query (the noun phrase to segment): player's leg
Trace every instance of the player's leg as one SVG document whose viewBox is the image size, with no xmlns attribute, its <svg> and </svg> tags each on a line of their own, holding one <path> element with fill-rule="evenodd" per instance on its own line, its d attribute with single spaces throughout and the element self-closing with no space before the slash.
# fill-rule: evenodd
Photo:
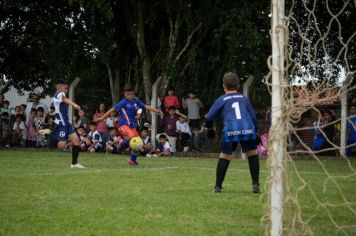
<svg viewBox="0 0 356 236">
<path fill-rule="evenodd" d="M 80 150 L 80 141 L 78 136 L 72 127 L 68 127 L 68 129 L 67 129 L 69 134 L 68 136 L 70 140 L 72 143 L 72 162 L 71 167 L 74 168 L 84 168 L 83 166 L 78 163 L 78 159 Z"/>
<path fill-rule="evenodd" d="M 247 158 L 249 163 L 249 168 L 252 181 L 252 185 L 253 191 L 254 193 L 258 193 L 260 192 L 259 185 L 259 174 L 260 170 L 259 161 L 259 157 L 257 149 L 257 144 L 255 140 L 245 140 L 247 141 L 242 141 L 240 142 L 242 149 L 243 152 L 246 153 Z"/>
<path fill-rule="evenodd" d="M 124 143 L 123 141 L 122 145 L 127 146 L 129 146 L 129 143 L 132 138 L 139 136 L 137 130 L 133 128 L 128 127 L 127 125 L 124 125 L 119 128 L 120 133 L 122 134 L 124 138 Z M 138 154 L 139 153 L 132 150 L 130 150 L 129 158 L 128 163 L 130 165 L 138 165 L 137 160 Z"/>
<path fill-rule="evenodd" d="M 231 160 L 232 160 L 233 156 L 232 152 L 236 147 L 237 143 L 235 142 L 231 142 L 225 143 L 226 142 L 222 143 L 222 147 L 216 171 L 216 181 L 214 191 L 216 193 L 220 193 L 222 188 L 222 185 L 226 175 L 227 170 Z"/>
</svg>

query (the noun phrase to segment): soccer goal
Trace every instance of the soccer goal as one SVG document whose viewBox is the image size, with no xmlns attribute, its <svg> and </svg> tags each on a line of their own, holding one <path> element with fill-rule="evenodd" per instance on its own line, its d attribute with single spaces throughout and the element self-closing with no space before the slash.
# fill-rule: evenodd
<svg viewBox="0 0 356 236">
<path fill-rule="evenodd" d="M 356 179 L 354 147 L 356 141 L 352 141 L 352 132 L 356 129 L 351 106 L 356 102 L 356 82 L 354 78 L 356 65 L 356 1 L 346 0 L 271 0 L 271 28 L 272 54 L 268 60 L 270 71 L 267 79 L 272 98 L 271 116 L 272 124 L 269 133 L 269 160 L 270 174 L 267 184 L 265 215 L 263 219 L 266 235 L 356 235 L 356 196 L 349 194 L 349 188 L 356 188 Z M 301 159 L 309 162 L 309 169 L 302 169 L 298 163 Z M 331 159 L 339 162 L 337 167 L 328 163 Z"/>
</svg>

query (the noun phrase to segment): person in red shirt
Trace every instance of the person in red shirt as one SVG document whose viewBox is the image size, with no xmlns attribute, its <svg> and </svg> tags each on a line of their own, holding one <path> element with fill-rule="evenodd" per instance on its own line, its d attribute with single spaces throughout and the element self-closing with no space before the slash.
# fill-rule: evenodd
<svg viewBox="0 0 356 236">
<path fill-rule="evenodd" d="M 167 94 L 164 99 L 164 104 L 165 110 L 168 114 L 168 108 L 172 106 L 176 107 L 178 109 L 180 105 L 178 97 L 175 95 L 174 94 L 174 90 L 173 88 L 169 88 L 168 92 L 167 93 Z"/>
</svg>

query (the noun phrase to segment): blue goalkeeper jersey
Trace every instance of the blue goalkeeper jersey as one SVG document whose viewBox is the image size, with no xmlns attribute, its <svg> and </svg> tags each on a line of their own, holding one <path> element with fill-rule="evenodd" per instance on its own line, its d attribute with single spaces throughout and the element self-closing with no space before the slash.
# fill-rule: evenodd
<svg viewBox="0 0 356 236">
<path fill-rule="evenodd" d="M 350 116 L 348 122 L 349 138 L 351 140 L 356 140 L 356 115 L 352 116 Z"/>
<path fill-rule="evenodd" d="M 254 110 L 250 102 L 246 97 L 239 93 L 229 93 L 220 97 L 215 101 L 210 110 L 206 116 L 206 127 L 210 127 L 213 125 L 213 121 L 219 116 L 223 117 L 223 122 L 224 126 L 222 131 L 223 137 L 224 142 L 236 142 L 242 140 L 252 140 L 256 139 L 256 134 L 258 129 L 256 115 Z"/>
</svg>

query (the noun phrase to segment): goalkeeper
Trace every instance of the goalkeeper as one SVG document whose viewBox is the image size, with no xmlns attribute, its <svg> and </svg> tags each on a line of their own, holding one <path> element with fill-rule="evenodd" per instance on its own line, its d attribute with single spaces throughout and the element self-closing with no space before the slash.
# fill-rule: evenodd
<svg viewBox="0 0 356 236">
<path fill-rule="evenodd" d="M 138 124 L 136 117 L 138 113 L 142 112 L 142 108 L 151 111 L 156 112 L 162 115 L 161 111 L 149 105 L 145 105 L 142 101 L 135 97 L 135 93 L 133 88 L 130 84 L 126 84 L 124 88 L 124 98 L 117 103 L 102 116 L 95 121 L 100 122 L 105 120 L 112 112 L 116 111 L 119 115 L 119 125 L 118 130 L 125 139 L 119 144 L 119 148 L 121 151 L 126 149 L 129 145 L 129 141 L 134 137 L 139 136 L 136 128 Z M 128 164 L 132 165 L 136 165 L 138 164 L 136 160 L 138 155 L 139 154 L 131 150 L 129 159 Z"/>
<path fill-rule="evenodd" d="M 235 73 L 229 72 L 224 75 L 223 80 L 223 86 L 225 94 L 218 98 L 214 103 L 206 116 L 205 126 L 208 128 L 208 137 L 212 131 L 213 122 L 220 113 L 223 119 L 224 127 L 222 131 L 222 139 L 221 152 L 217 166 L 216 173 L 216 182 L 214 190 L 215 193 L 220 193 L 222 189 L 222 184 L 224 180 L 229 164 L 233 157 L 232 153 L 236 148 L 239 141 L 243 152 L 248 156 L 249 167 L 252 180 L 252 189 L 254 193 L 259 193 L 259 158 L 257 148 L 256 135 L 257 137 L 257 122 L 255 112 L 252 107 L 250 101 L 238 91 L 239 85 L 239 78 Z"/>
</svg>

